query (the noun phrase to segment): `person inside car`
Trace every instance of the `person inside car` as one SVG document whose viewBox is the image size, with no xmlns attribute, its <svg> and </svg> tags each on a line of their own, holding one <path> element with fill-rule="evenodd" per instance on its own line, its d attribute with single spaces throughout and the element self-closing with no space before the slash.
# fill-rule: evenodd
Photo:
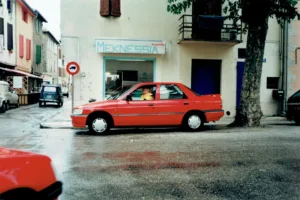
<svg viewBox="0 0 300 200">
<path fill-rule="evenodd" d="M 143 92 L 141 98 L 143 100 L 153 100 L 154 98 L 153 99 L 153 94 L 151 93 L 149 88 L 143 88 Z"/>
</svg>

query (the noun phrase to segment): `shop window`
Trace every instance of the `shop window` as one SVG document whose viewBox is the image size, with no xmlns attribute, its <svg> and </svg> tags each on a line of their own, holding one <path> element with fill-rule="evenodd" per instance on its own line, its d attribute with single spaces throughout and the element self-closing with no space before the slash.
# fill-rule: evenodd
<svg viewBox="0 0 300 200">
<path fill-rule="evenodd" d="M 132 100 L 135 101 L 151 100 L 155 100 L 156 90 L 156 85 L 146 85 L 148 86 L 143 86 L 137 89 L 131 93 Z"/>
<path fill-rule="evenodd" d="M 186 99 L 187 97 L 180 88 L 179 89 L 176 85 L 170 84 L 168 85 L 161 85 L 160 88 L 160 99 L 163 100 L 182 99 Z"/>
<path fill-rule="evenodd" d="M 279 77 L 267 77 L 267 89 L 278 89 L 279 87 Z"/>
<path fill-rule="evenodd" d="M 111 16 L 116 17 L 120 17 L 121 15 L 121 0 L 100 0 L 100 15 L 104 17 Z"/>
<path fill-rule="evenodd" d="M 244 48 L 239 48 L 238 51 L 238 58 L 241 59 L 245 59 L 246 57 L 246 49 Z"/>
<path fill-rule="evenodd" d="M 13 50 L 13 37 L 14 39 L 13 34 L 13 28 L 12 24 L 7 23 L 7 50 Z"/>
</svg>

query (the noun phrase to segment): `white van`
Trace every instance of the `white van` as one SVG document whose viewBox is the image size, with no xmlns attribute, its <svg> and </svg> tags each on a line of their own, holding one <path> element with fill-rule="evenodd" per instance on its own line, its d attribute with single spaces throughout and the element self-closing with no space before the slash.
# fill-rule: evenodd
<svg viewBox="0 0 300 200">
<path fill-rule="evenodd" d="M 10 88 L 8 83 L 4 81 L 0 81 L 0 113 L 5 113 L 7 109 L 8 110 L 10 105 L 15 105 L 13 106 L 19 107 L 19 98 L 17 94 Z"/>
</svg>

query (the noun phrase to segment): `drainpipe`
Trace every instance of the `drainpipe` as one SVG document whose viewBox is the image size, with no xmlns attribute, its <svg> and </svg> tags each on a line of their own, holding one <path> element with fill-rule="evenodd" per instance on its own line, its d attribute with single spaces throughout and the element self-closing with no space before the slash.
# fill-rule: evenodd
<svg viewBox="0 0 300 200">
<path fill-rule="evenodd" d="M 286 110 L 287 92 L 287 75 L 288 57 L 288 22 L 284 22 L 284 26 L 282 32 L 282 53 L 282 84 L 283 96 L 281 104 L 281 115 L 285 116 L 286 114 Z"/>
<path fill-rule="evenodd" d="M 15 35 L 14 33 L 15 37 L 15 45 L 13 45 L 15 55 L 15 70 L 17 66 L 17 55 L 18 57 L 17 53 L 16 48 L 17 50 L 17 0 L 16 0 L 12 2 L 14 2 L 14 11 L 15 23 L 14 27 L 15 31 L 14 30 Z"/>
</svg>

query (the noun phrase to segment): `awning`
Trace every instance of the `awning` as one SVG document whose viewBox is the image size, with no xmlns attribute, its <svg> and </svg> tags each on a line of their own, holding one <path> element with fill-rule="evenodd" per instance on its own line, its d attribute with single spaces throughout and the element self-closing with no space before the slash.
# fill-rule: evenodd
<svg viewBox="0 0 300 200">
<path fill-rule="evenodd" d="M 42 78 L 29 73 L 14 69 L 12 69 L 4 68 L 0 67 L 0 70 L 2 70 L 15 73 L 28 77 L 39 79 L 43 79 Z"/>
</svg>

